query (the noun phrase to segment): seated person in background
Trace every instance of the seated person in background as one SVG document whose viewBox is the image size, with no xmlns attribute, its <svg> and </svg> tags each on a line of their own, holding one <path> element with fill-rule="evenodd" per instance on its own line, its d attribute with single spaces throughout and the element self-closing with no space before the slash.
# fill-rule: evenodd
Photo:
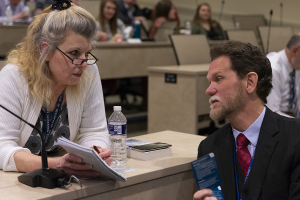
<svg viewBox="0 0 300 200">
<path fill-rule="evenodd" d="M 225 41 L 213 46 L 210 51 L 212 61 L 209 67 L 207 78 L 210 84 L 205 93 L 210 96 L 210 117 L 214 120 L 219 121 L 225 118 L 229 119 L 229 123 L 224 126 L 201 142 L 198 149 L 198 158 L 213 152 L 216 160 L 221 181 L 221 188 L 225 200 L 238 200 L 242 199 L 253 200 L 300 200 L 300 120 L 288 118 L 273 112 L 265 105 L 267 102 L 267 97 L 271 90 L 272 86 L 272 72 L 271 65 L 269 61 L 259 48 L 252 45 L 236 41 Z M 195 193 L 194 200 L 217 199 L 214 197 L 207 197 L 212 194 L 211 190 L 203 189 Z"/>
<path fill-rule="evenodd" d="M 209 4 L 207 3 L 201 3 L 197 8 L 195 16 L 192 24 L 192 28 L 191 33 L 194 34 L 205 34 L 209 40 L 217 40 L 224 39 L 224 33 L 222 28 L 218 22 L 214 20 L 211 19 L 211 8 Z"/>
<path fill-rule="evenodd" d="M 300 80 L 300 35 L 293 35 L 284 49 L 278 52 L 273 52 L 268 54 L 267 56 L 271 63 L 273 77 L 272 81 L 273 87 L 270 94 L 267 98 L 268 102 L 267 106 L 273 111 L 284 116 L 291 117 L 299 118 L 300 102 L 300 94 L 299 90 Z"/>
<path fill-rule="evenodd" d="M 121 20 L 117 18 L 117 4 L 115 0 L 102 0 L 100 6 L 99 22 L 97 22 L 97 33 L 95 38 L 96 40 L 101 42 L 110 40 L 114 42 L 119 42 L 117 43 L 123 42 L 124 38 L 123 37 L 123 32 L 125 28 L 125 24 Z"/>
<path fill-rule="evenodd" d="M 147 19 L 143 16 L 143 12 L 142 11 L 136 3 L 136 0 L 117 0 L 118 13 L 118 17 L 127 25 L 132 25 L 133 21 L 136 20 L 145 20 Z"/>
<path fill-rule="evenodd" d="M 5 13 L 8 6 L 10 6 L 13 14 L 13 21 L 20 20 L 25 20 L 29 18 L 29 12 L 26 8 L 23 1 L 21 0 L 0 0 L 0 23 L 2 23 L 6 21 L 7 20 L 6 15 Z"/>
<path fill-rule="evenodd" d="M 53 1 L 54 0 L 36 0 L 36 7 L 34 13 L 36 15 L 40 15 L 44 9 L 51 5 L 52 5 Z"/>
<path fill-rule="evenodd" d="M 176 11 L 175 12 L 175 18 L 170 20 L 172 21 L 176 21 L 177 23 L 177 27 L 181 26 L 180 25 L 180 21 L 176 8 L 174 7 Z M 156 14 L 155 8 L 154 8 L 151 13 L 151 18 L 153 22 L 155 18 L 155 12 Z"/>
<path fill-rule="evenodd" d="M 109 148 L 109 137 L 106 120 L 102 89 L 98 69 L 95 64 L 97 60 L 90 52 L 92 39 L 96 33 L 96 22 L 92 15 L 81 7 L 71 4 L 70 8 L 63 10 L 52 10 L 53 5 L 45 9 L 41 15 L 37 16 L 30 25 L 24 42 L 20 43 L 15 50 L 11 51 L 8 56 L 8 63 L 0 72 L 0 104 L 7 108 L 38 128 L 45 137 L 45 144 L 47 152 L 56 152 L 62 148 L 54 144 L 54 140 L 61 136 L 76 142 L 86 147 L 100 146 L 102 149 L 99 155 L 110 165 L 112 160 Z M 41 139 L 37 132 L 14 116 L 1 108 L 0 113 L 0 169 L 7 171 L 29 172 L 35 169 L 41 168 L 41 159 L 39 155 L 41 148 Z M 81 162 L 81 158 L 70 154 L 55 158 L 48 158 L 49 168 L 55 168 L 62 169 L 66 174 L 81 177 L 97 177 L 99 173 L 91 170 L 93 166 Z"/>
<path fill-rule="evenodd" d="M 170 21 L 174 20 L 176 17 L 175 15 L 176 11 L 174 4 L 169 0 L 160 0 L 155 7 L 155 18 L 153 24 L 150 29 L 149 37 L 152 39 L 154 39 L 158 29 L 160 28 L 163 22 Z"/>
</svg>

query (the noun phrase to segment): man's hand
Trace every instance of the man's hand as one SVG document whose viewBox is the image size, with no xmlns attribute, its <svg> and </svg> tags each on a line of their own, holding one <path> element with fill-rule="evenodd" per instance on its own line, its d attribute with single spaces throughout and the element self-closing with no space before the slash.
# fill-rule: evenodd
<svg viewBox="0 0 300 200">
<path fill-rule="evenodd" d="M 198 191 L 194 194 L 193 199 L 194 200 L 218 200 L 214 197 L 210 197 L 208 196 L 212 194 L 212 190 L 208 189 L 203 189 Z"/>
<path fill-rule="evenodd" d="M 65 155 L 57 160 L 57 168 L 61 169 L 62 170 L 69 176 L 74 175 L 78 178 L 93 178 L 99 176 L 99 172 L 92 170 L 92 165 L 90 164 L 82 163 L 82 159 L 79 157 L 75 155 L 71 154 L 65 154 Z"/>
</svg>

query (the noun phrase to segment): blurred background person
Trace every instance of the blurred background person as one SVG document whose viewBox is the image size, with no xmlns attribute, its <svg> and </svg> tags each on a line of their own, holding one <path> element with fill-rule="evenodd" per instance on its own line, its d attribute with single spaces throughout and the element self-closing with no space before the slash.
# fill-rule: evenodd
<svg viewBox="0 0 300 200">
<path fill-rule="evenodd" d="M 0 23 L 2 23 L 6 21 L 7 20 L 5 12 L 6 12 L 8 6 L 10 6 L 11 9 L 13 14 L 13 21 L 22 20 L 26 20 L 30 17 L 29 14 L 29 10 L 26 10 L 26 7 L 23 1 L 21 0 L 0 0 Z"/>
<path fill-rule="evenodd" d="M 98 20 L 97 24 L 97 28 L 96 41 L 101 41 L 99 42 L 108 41 L 119 42 L 117 43 L 123 42 L 124 38 L 123 37 L 123 32 L 125 28 L 125 24 L 118 18 L 117 11 L 117 4 L 116 0 L 102 0 L 100 6 L 100 11 Z"/>
<path fill-rule="evenodd" d="M 175 10 L 175 18 L 173 19 L 170 20 L 172 21 L 176 21 L 177 23 L 177 27 L 181 26 L 180 25 L 180 21 L 176 7 L 175 8 L 176 12 Z M 151 12 L 151 20 L 154 21 L 155 19 L 155 12 L 156 14 L 155 9 L 154 7 Z M 170 1 L 172 0 L 168 0 Z"/>
<path fill-rule="evenodd" d="M 38 15 L 41 14 L 44 9 L 51 5 L 52 5 L 53 1 L 54 0 L 36 0 L 36 7 L 34 13 L 34 15 Z"/>
<path fill-rule="evenodd" d="M 198 6 L 193 20 L 191 33 L 194 34 L 204 34 L 211 40 L 217 40 L 224 39 L 224 33 L 222 28 L 218 22 L 214 20 L 211 19 L 211 8 L 209 4 L 207 3 L 203 3 Z"/>
<path fill-rule="evenodd" d="M 152 39 L 154 39 L 155 35 L 156 35 L 157 31 L 161 26 L 163 22 L 170 21 L 174 21 L 176 18 L 176 10 L 174 4 L 169 0 L 161 0 L 156 4 L 155 9 L 155 17 L 153 23 L 153 24 L 150 29 L 149 37 Z"/>
<path fill-rule="evenodd" d="M 132 24 L 134 20 L 146 20 L 146 19 L 143 12 L 139 7 L 136 2 L 136 0 L 117 0 L 118 8 L 118 16 L 126 25 L 130 25 Z"/>
</svg>

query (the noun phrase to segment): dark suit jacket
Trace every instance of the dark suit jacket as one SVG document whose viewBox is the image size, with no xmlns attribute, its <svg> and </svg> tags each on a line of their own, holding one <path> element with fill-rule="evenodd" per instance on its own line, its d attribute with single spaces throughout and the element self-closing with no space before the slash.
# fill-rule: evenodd
<svg viewBox="0 0 300 200">
<path fill-rule="evenodd" d="M 129 17 L 128 13 L 128 9 L 124 6 L 123 0 L 117 0 L 118 12 L 118 18 L 119 18 L 127 25 L 131 25 L 132 21 L 133 20 Z M 143 16 L 143 12 L 142 11 L 138 6 L 138 5 L 135 4 L 135 10 L 133 14 L 134 17 L 139 16 Z"/>
<path fill-rule="evenodd" d="M 273 200 L 300 199 L 300 120 L 288 118 L 278 115 L 267 108 L 260 131 L 252 168 L 244 187 L 240 189 L 244 200 Z M 222 183 L 221 186 L 223 194 L 225 200 L 232 200 L 237 199 L 236 190 L 234 167 L 233 153 L 235 153 L 233 149 L 234 141 L 231 125 L 227 124 L 201 142 L 198 149 L 198 158 L 212 152 L 214 152 Z M 243 185 L 239 180 L 239 185 Z"/>
</svg>

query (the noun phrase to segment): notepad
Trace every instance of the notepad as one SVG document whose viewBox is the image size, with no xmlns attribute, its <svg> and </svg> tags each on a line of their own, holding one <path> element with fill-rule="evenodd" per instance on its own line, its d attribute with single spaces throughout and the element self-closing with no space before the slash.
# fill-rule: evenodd
<svg viewBox="0 0 300 200">
<path fill-rule="evenodd" d="M 199 190 L 206 189 L 211 189 L 214 193 L 210 196 L 213 196 L 217 198 L 217 200 L 224 200 L 224 199 L 221 188 L 221 181 L 218 170 L 215 158 L 213 153 L 211 153 L 199 158 L 191 163 L 194 174 L 195 179 Z"/>
<path fill-rule="evenodd" d="M 107 164 L 93 149 L 82 146 L 71 141 L 63 137 L 59 137 L 55 145 L 59 145 L 65 149 L 68 153 L 75 155 L 81 158 L 82 158 L 82 162 L 90 164 L 93 166 L 93 170 L 100 172 L 100 177 L 103 177 L 121 181 L 125 182 L 127 179 L 114 170 L 109 166 Z"/>
</svg>

